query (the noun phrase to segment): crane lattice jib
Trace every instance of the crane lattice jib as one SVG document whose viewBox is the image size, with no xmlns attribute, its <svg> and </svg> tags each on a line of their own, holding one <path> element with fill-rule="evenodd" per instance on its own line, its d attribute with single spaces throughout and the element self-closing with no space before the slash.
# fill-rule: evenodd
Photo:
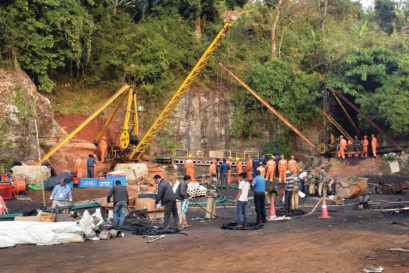
<svg viewBox="0 0 409 273">
<path fill-rule="evenodd" d="M 226 22 L 223 27 L 207 49 L 200 58 L 174 95 L 150 128 L 129 156 L 128 159 L 132 160 L 134 159 L 139 160 L 163 126 L 166 121 L 188 90 L 191 85 L 207 63 L 209 59 L 220 44 L 225 35 L 230 28 L 232 23 Z"/>
</svg>

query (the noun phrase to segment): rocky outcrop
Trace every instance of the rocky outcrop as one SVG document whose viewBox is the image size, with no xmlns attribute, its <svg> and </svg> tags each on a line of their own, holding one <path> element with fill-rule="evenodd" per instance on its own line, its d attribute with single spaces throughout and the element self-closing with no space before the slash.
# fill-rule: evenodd
<svg viewBox="0 0 409 273">
<path fill-rule="evenodd" d="M 35 85 L 28 76 L 22 71 L 7 70 L 0 67 L 0 171 L 10 167 L 13 160 L 25 162 L 32 160 L 38 161 L 39 157 L 35 126 L 34 120 L 37 120 L 41 156 L 42 156 L 67 136 L 67 132 L 56 122 L 51 104 L 49 100 L 38 92 Z M 94 153 L 95 147 L 92 143 L 75 139 L 72 139 L 50 158 L 49 163 L 59 172 L 73 170 L 73 162 L 76 157 L 81 156 L 86 159 L 89 153 Z"/>
<path fill-rule="evenodd" d="M 38 121 L 38 130 L 40 136 L 44 136 L 51 137 L 55 136 L 60 129 L 58 125 L 54 120 L 52 108 L 49 100 L 37 92 L 37 88 L 28 76 L 23 71 L 8 71 L 0 68 L 0 164 L 5 165 L 14 159 L 22 161 L 31 159 L 38 160 L 38 152 L 34 119 Z"/>
</svg>

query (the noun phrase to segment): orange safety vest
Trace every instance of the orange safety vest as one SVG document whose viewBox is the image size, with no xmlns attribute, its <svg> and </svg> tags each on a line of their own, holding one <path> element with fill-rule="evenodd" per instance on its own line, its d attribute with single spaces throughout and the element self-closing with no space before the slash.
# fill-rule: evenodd
<svg viewBox="0 0 409 273">
<path fill-rule="evenodd" d="M 371 143 L 372 146 L 375 146 L 373 145 L 377 146 L 377 139 L 374 137 L 373 136 Z"/>
<path fill-rule="evenodd" d="M 216 174 L 217 172 L 217 168 L 215 163 L 212 163 L 209 168 L 209 175 L 212 176 L 212 174 Z"/>
<path fill-rule="evenodd" d="M 269 170 L 270 169 L 274 170 L 276 168 L 276 164 L 274 160 L 270 159 L 267 163 L 266 166 Z"/>
<path fill-rule="evenodd" d="M 194 169 L 194 165 L 192 160 L 186 160 L 185 164 L 185 168 L 188 169 Z"/>
<path fill-rule="evenodd" d="M 237 174 L 239 174 L 243 172 L 242 165 L 242 164 L 239 160 L 236 164 L 236 168 Z"/>
<path fill-rule="evenodd" d="M 279 163 L 278 167 L 280 171 L 284 171 L 287 170 L 287 160 L 283 159 L 282 158 L 279 162 Z"/>
<path fill-rule="evenodd" d="M 346 140 L 344 139 L 343 138 L 340 142 L 340 147 L 344 149 L 345 149 L 345 148 L 347 144 Z"/>
<path fill-rule="evenodd" d="M 298 166 L 297 162 L 293 159 L 292 159 L 288 161 L 288 170 L 294 171 L 296 172 L 298 168 Z"/>
<path fill-rule="evenodd" d="M 252 160 L 250 160 L 252 159 L 248 160 L 248 162 L 246 166 L 246 172 L 251 172 L 253 168 Z"/>
<path fill-rule="evenodd" d="M 257 169 L 259 172 L 260 170 L 260 174 L 263 178 L 265 175 L 265 168 L 263 166 L 259 166 Z"/>
<path fill-rule="evenodd" d="M 83 164 L 81 158 L 78 158 L 75 163 L 75 169 L 77 176 L 77 178 L 82 178 L 83 176 Z"/>
<path fill-rule="evenodd" d="M 368 147 L 369 143 L 370 142 L 366 139 L 363 140 L 363 145 L 364 147 Z"/>
</svg>

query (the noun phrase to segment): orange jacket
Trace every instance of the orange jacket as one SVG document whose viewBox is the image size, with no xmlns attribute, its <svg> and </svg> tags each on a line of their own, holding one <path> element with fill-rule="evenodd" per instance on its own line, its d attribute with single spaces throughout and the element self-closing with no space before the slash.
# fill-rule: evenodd
<svg viewBox="0 0 409 273">
<path fill-rule="evenodd" d="M 298 169 L 298 165 L 297 162 L 293 159 L 292 159 L 288 161 L 288 170 L 295 171 L 295 173 Z"/>
<path fill-rule="evenodd" d="M 194 165 L 192 160 L 189 159 L 185 161 L 185 168 L 188 169 L 194 169 Z"/>
<path fill-rule="evenodd" d="M 366 139 L 363 140 L 363 145 L 364 147 L 368 147 L 369 143 L 370 142 Z"/>
<path fill-rule="evenodd" d="M 83 168 L 83 166 L 81 158 L 78 158 L 75 162 L 75 170 L 77 174 L 78 179 L 79 178 L 82 178 Z"/>
<path fill-rule="evenodd" d="M 374 136 L 371 141 L 371 145 L 373 146 L 377 146 L 377 140 Z"/>
<path fill-rule="evenodd" d="M 347 143 L 349 144 L 347 145 L 353 145 L 352 141 L 349 139 Z"/>
<path fill-rule="evenodd" d="M 105 140 L 101 140 L 100 144 L 99 145 L 101 153 L 106 154 L 107 152 L 108 145 L 107 144 Z"/>
<path fill-rule="evenodd" d="M 217 168 L 215 163 L 212 163 L 209 168 L 209 175 L 212 176 L 212 174 L 217 174 Z"/>
<path fill-rule="evenodd" d="M 288 167 L 287 164 L 288 166 L 287 161 L 288 160 L 282 159 L 279 161 L 278 168 L 280 171 L 284 171 L 287 170 Z"/>
<path fill-rule="evenodd" d="M 260 174 L 263 178 L 265 175 L 265 168 L 263 166 L 259 166 L 257 169 L 259 172 L 260 170 Z"/>
<path fill-rule="evenodd" d="M 248 172 L 252 171 L 253 167 L 252 161 L 250 158 L 250 161 L 249 159 L 245 168 L 245 171 Z"/>
<path fill-rule="evenodd" d="M 340 147 L 344 149 L 345 149 L 345 148 L 347 144 L 346 140 L 345 139 L 341 139 L 340 143 Z"/>
<path fill-rule="evenodd" d="M 266 168 L 273 170 L 275 170 L 276 166 L 276 164 L 274 160 L 273 159 L 269 159 L 271 160 L 267 161 L 266 166 Z"/>
<path fill-rule="evenodd" d="M 236 164 L 236 168 L 237 174 L 239 174 L 243 172 L 242 164 L 239 160 Z"/>
</svg>

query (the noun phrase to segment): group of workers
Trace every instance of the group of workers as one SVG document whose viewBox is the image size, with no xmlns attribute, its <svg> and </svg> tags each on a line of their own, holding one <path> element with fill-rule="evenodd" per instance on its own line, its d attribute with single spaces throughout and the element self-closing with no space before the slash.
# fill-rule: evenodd
<svg viewBox="0 0 409 273">
<path fill-rule="evenodd" d="M 346 140 L 342 134 L 337 141 L 337 153 L 339 158 L 345 159 L 345 152 L 352 152 L 355 157 L 359 156 L 362 158 L 368 158 L 369 148 L 371 149 L 372 156 L 376 158 L 377 154 L 377 149 L 378 143 L 377 139 L 373 133 L 370 140 L 371 144 L 369 147 L 369 141 L 367 136 L 365 135 L 363 139 L 359 140 L 358 136 L 355 136 L 354 139 L 350 139 Z"/>
<path fill-rule="evenodd" d="M 87 177 L 90 178 L 94 178 L 96 174 L 96 161 L 94 155 L 90 154 L 89 155 L 86 162 Z M 108 153 L 108 147 L 107 143 L 106 138 L 104 135 L 99 143 L 98 142 L 97 149 L 97 153 L 99 153 L 101 157 L 101 162 L 106 162 L 106 157 Z M 82 157 L 78 157 L 74 162 L 74 168 L 76 175 L 77 178 L 83 178 L 84 176 L 84 172 L 83 159 Z"/>
<path fill-rule="evenodd" d="M 240 158 L 236 158 L 236 167 L 237 181 L 240 181 L 239 175 L 244 171 L 251 182 L 255 176 L 256 170 L 260 171 L 260 175 L 268 181 L 272 182 L 274 177 L 279 177 L 279 183 L 284 183 L 286 178 L 286 171 L 288 170 L 292 171 L 296 176 L 298 172 L 298 165 L 293 156 L 287 161 L 284 155 L 271 156 L 271 157 L 268 161 L 264 154 L 260 158 L 256 157 L 252 158 L 249 154 L 247 162 L 243 170 L 243 164 L 240 160 Z M 219 166 L 217 158 L 213 160 L 209 168 L 209 177 L 215 176 L 220 178 L 221 182 L 221 187 L 226 186 L 231 184 L 232 158 L 228 156 L 228 159 L 223 159 L 223 163 Z M 193 161 L 189 159 L 189 169 L 187 168 L 185 162 L 186 174 L 192 170 L 194 174 L 194 168 Z"/>
</svg>

